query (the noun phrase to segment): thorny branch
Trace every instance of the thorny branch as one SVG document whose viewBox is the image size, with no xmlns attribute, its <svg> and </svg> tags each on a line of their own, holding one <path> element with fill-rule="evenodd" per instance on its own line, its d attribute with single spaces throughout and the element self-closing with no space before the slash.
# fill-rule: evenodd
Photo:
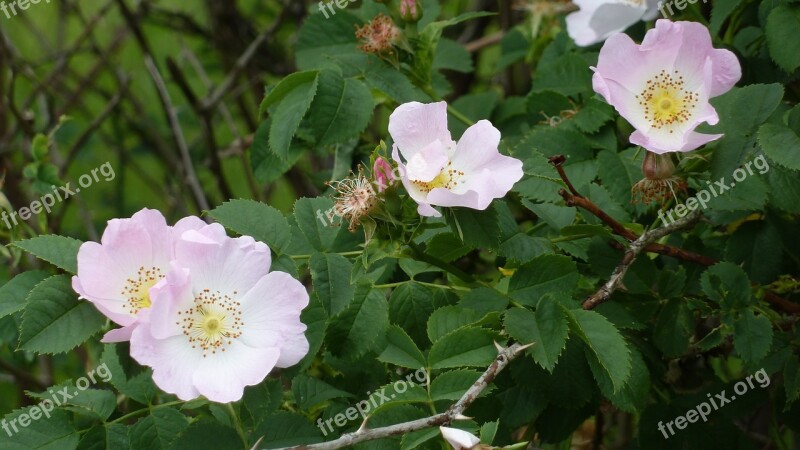
<svg viewBox="0 0 800 450">
<path fill-rule="evenodd" d="M 508 364 L 527 349 L 530 345 L 523 345 L 516 343 L 506 348 L 501 350 L 495 360 L 474 383 L 461 398 L 446 411 L 426 418 L 379 428 L 371 429 L 366 428 L 369 417 L 356 432 L 346 434 L 335 440 L 317 444 L 305 445 L 286 448 L 281 450 L 301 450 L 322 449 L 329 450 L 342 448 L 362 442 L 370 441 L 388 437 L 402 435 L 427 428 L 449 424 L 453 421 L 463 417 L 463 412 L 469 407 Z M 258 443 L 253 449 L 258 449 Z"/>
<path fill-rule="evenodd" d="M 649 231 L 640 236 L 617 221 L 590 200 L 579 193 L 574 187 L 565 172 L 563 166 L 566 159 L 563 155 L 555 155 L 548 160 L 555 168 L 568 189 L 562 189 L 559 193 L 568 206 L 574 206 L 582 208 L 600 219 L 611 228 L 614 233 L 631 242 L 620 265 L 616 267 L 610 279 L 597 292 L 586 299 L 583 304 L 584 309 L 591 309 L 609 299 L 615 290 L 619 287 L 624 276 L 630 266 L 641 252 L 652 252 L 699 264 L 703 266 L 713 266 L 720 261 L 677 247 L 654 243 L 659 239 L 672 233 L 692 226 L 700 219 L 701 214 L 697 211 L 667 226 Z M 800 305 L 785 299 L 771 292 L 766 291 L 764 297 L 766 301 L 775 307 L 787 313 L 794 314 L 800 314 Z"/>
</svg>

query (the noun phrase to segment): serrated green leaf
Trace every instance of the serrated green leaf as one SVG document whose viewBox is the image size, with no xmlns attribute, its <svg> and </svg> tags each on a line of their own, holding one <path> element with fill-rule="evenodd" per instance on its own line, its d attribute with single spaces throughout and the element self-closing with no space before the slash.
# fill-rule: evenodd
<svg viewBox="0 0 800 450">
<path fill-rule="evenodd" d="M 388 327 L 388 304 L 382 291 L 373 289 L 368 285 L 358 285 L 355 291 L 353 300 L 347 308 L 337 315 L 331 318 L 326 337 L 329 349 L 335 355 L 351 359 L 357 358 L 370 351 L 378 351 L 386 346 L 385 334 Z"/>
<path fill-rule="evenodd" d="M 319 73 L 317 92 L 311 106 L 311 111 L 308 116 L 308 121 L 319 146 L 341 143 L 361 133 L 369 123 L 374 105 L 371 93 L 363 82 L 354 78 L 343 78 L 341 74 L 331 70 L 325 70 Z"/>
<path fill-rule="evenodd" d="M 289 159 L 292 141 L 303 119 L 307 113 L 317 92 L 318 79 L 316 76 L 312 81 L 295 87 L 285 97 L 274 109 L 270 115 L 271 123 L 269 134 L 269 142 L 270 148 L 280 159 Z"/>
<path fill-rule="evenodd" d="M 765 154 L 773 161 L 787 168 L 794 170 L 800 170 L 800 137 L 796 132 L 785 126 L 768 123 L 761 126 L 758 133 L 758 141 Z"/>
<path fill-rule="evenodd" d="M 184 431 L 189 425 L 188 418 L 174 408 L 168 407 L 160 407 L 162 408 L 153 409 L 149 415 L 137 421 L 129 430 L 129 435 L 131 448 L 145 448 L 155 450 L 167 450 L 176 439 L 180 433 Z"/>
<path fill-rule="evenodd" d="M 325 253 L 314 253 L 311 258 L 309 264 L 315 293 L 330 316 L 334 316 L 344 310 L 353 299 L 354 287 L 350 282 L 350 274 L 352 270 L 352 263 L 345 257 L 337 254 Z"/>
<path fill-rule="evenodd" d="M 276 209 L 266 204 L 251 200 L 235 199 L 224 203 L 208 213 L 213 218 L 224 226 L 243 236 L 250 236 L 257 240 L 268 244 L 272 250 L 279 254 L 289 245 L 291 238 L 291 231 L 287 219 Z"/>
<path fill-rule="evenodd" d="M 466 369 L 459 369 L 443 373 L 435 378 L 431 383 L 431 400 L 435 401 L 446 400 L 455 401 L 460 399 L 473 384 L 477 381 L 481 374 L 480 372 Z"/>
<path fill-rule="evenodd" d="M 504 323 L 507 331 L 515 340 L 521 343 L 531 343 L 535 344 L 527 351 L 539 365 L 547 371 L 552 372 L 561 353 L 565 347 L 568 335 L 568 323 L 562 308 L 556 302 L 549 299 L 544 299 L 539 303 L 535 312 L 521 308 L 514 308 L 506 311 Z"/>
<path fill-rule="evenodd" d="M 475 311 L 458 306 L 445 306 L 434 311 L 428 320 L 427 327 L 427 333 L 430 340 L 434 343 L 449 333 L 465 326 L 470 325 L 480 320 L 481 316 Z"/>
<path fill-rule="evenodd" d="M 62 269 L 73 274 L 77 274 L 77 255 L 82 242 L 76 239 L 55 235 L 44 235 L 21 241 L 12 242 L 14 245 L 29 253 Z"/>
<path fill-rule="evenodd" d="M 483 211 L 480 211 L 468 208 L 454 208 L 451 210 L 452 214 L 447 215 L 447 221 L 454 234 L 460 237 L 465 244 L 475 248 L 497 248 L 500 241 L 500 228 L 496 209 L 492 206 Z"/>
<path fill-rule="evenodd" d="M 292 392 L 297 403 L 303 410 L 309 410 L 314 406 L 331 399 L 346 397 L 354 397 L 350 393 L 340 390 L 321 380 L 301 374 L 292 379 Z"/>
<path fill-rule="evenodd" d="M 105 322 L 104 316 L 89 302 L 80 300 L 72 289 L 70 277 L 63 275 L 51 277 L 37 285 L 29 294 L 21 326 L 19 341 L 19 349 L 42 353 L 61 353 L 78 346 L 100 330 Z"/>
<path fill-rule="evenodd" d="M 729 309 L 737 307 L 743 307 L 750 304 L 752 297 L 751 293 L 750 282 L 745 272 L 737 265 L 727 262 L 720 262 L 706 270 L 701 277 L 701 286 L 704 293 L 712 300 L 718 303 L 725 309 Z"/>
<path fill-rule="evenodd" d="M 8 429 L 0 433 L 0 448 L 7 450 L 60 450 L 77 448 L 79 440 L 78 431 L 70 420 L 70 416 L 63 409 L 56 409 L 50 412 L 48 417 L 42 416 L 42 410 L 37 406 L 32 406 L 13 411 L 3 417 L 3 423 L 8 425 Z M 29 424 L 24 427 L 18 421 L 19 417 L 24 414 L 28 417 L 24 420 Z M 31 412 L 35 407 L 38 411 L 39 420 L 32 420 Z M 15 421 L 12 427 L 11 422 Z"/>
<path fill-rule="evenodd" d="M 430 344 L 426 330 L 428 319 L 434 310 L 433 299 L 433 291 L 429 288 L 416 283 L 405 283 L 392 291 L 389 303 L 389 315 L 391 323 L 399 326 L 407 332 L 419 348 L 427 348 Z"/>
<path fill-rule="evenodd" d="M 771 57 L 784 71 L 791 73 L 800 66 L 800 37 L 797 32 L 800 27 L 800 8 L 793 5 L 779 5 L 771 11 L 767 19 L 765 31 Z"/>
<path fill-rule="evenodd" d="M 311 83 L 315 83 L 319 72 L 314 70 L 292 73 L 284 78 L 267 93 L 261 103 L 259 110 L 260 117 L 272 106 L 281 102 L 293 91 L 299 87 Z"/>
<path fill-rule="evenodd" d="M 207 418 L 203 418 L 193 423 L 181 433 L 179 437 L 172 443 L 170 450 L 194 450 L 204 448 L 218 450 L 241 450 L 244 445 L 239 435 L 234 428 L 224 425 L 217 421 Z"/>
<path fill-rule="evenodd" d="M 14 313 L 24 308 L 26 299 L 35 286 L 44 280 L 50 277 L 50 273 L 43 271 L 30 271 L 20 273 L 1 287 L 0 288 L 0 318 Z"/>
<path fill-rule="evenodd" d="M 603 316 L 593 311 L 581 310 L 571 310 L 570 314 L 572 321 L 571 328 L 588 347 L 588 349 L 595 358 L 599 366 L 609 378 L 613 386 L 613 391 L 617 392 L 624 386 L 630 375 L 631 371 L 630 351 L 624 339 L 617 329 Z"/>
<path fill-rule="evenodd" d="M 734 323 L 734 346 L 738 354 L 746 364 L 754 364 L 762 360 L 768 353 L 771 346 L 773 337 L 772 324 L 766 316 L 762 315 L 756 316 L 752 310 L 746 310 Z"/>
<path fill-rule="evenodd" d="M 412 369 L 418 369 L 422 367 L 426 367 L 426 358 L 408 334 L 401 328 L 395 325 L 391 325 L 388 330 L 386 336 L 388 344 L 386 348 L 377 359 L 379 360 L 388 363 Z"/>
<path fill-rule="evenodd" d="M 311 444 L 321 442 L 324 440 L 320 430 L 300 414 L 280 411 L 264 419 L 262 423 L 255 431 L 253 441 L 257 440 L 263 437 L 258 449 L 274 449 L 297 445 Z"/>
<path fill-rule="evenodd" d="M 479 367 L 486 366 L 492 362 L 498 353 L 494 343 L 496 336 L 491 332 L 485 329 L 473 327 L 465 327 L 452 332 L 435 343 L 431 349 L 428 359 L 432 369 L 438 369 L 462 367 Z"/>
<path fill-rule="evenodd" d="M 579 277 L 575 263 L 568 257 L 557 255 L 543 255 L 520 267 L 511 278 L 508 290 L 508 295 L 522 304 L 532 306 L 536 305 L 541 297 L 548 293 L 556 293 L 560 292 L 569 293 L 576 287 Z"/>
</svg>

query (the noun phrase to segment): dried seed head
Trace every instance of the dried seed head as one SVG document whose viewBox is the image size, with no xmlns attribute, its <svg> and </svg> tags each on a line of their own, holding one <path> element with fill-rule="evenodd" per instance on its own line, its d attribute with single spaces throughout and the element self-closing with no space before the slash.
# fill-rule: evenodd
<svg viewBox="0 0 800 450">
<path fill-rule="evenodd" d="M 382 14 L 380 14 L 362 27 L 356 27 L 356 36 L 361 43 L 360 49 L 366 53 L 381 54 L 392 53 L 392 49 L 398 42 L 400 38 L 400 30 L 395 25 L 391 18 Z"/>
<path fill-rule="evenodd" d="M 332 210 L 329 214 L 329 220 L 335 215 L 349 222 L 349 230 L 354 232 L 363 218 L 367 216 L 377 204 L 379 200 L 370 180 L 363 175 L 363 169 L 359 166 L 359 172 L 346 179 L 327 183 L 334 189 L 335 193 L 334 197 L 335 203 Z"/>
</svg>

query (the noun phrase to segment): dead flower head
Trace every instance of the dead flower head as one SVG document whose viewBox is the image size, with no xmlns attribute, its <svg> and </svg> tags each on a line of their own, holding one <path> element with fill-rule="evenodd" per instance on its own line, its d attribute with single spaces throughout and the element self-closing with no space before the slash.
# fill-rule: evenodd
<svg viewBox="0 0 800 450">
<path fill-rule="evenodd" d="M 334 216 L 340 217 L 342 221 L 349 221 L 349 231 L 354 231 L 359 225 L 364 217 L 368 216 L 379 201 L 371 180 L 364 176 L 363 169 L 359 166 L 359 172 L 339 181 L 332 181 L 327 184 L 335 190 L 334 199 L 335 203 L 331 211 L 328 212 L 330 222 L 333 223 Z"/>
<path fill-rule="evenodd" d="M 361 43 L 360 49 L 366 53 L 381 54 L 391 53 L 393 48 L 398 42 L 400 38 L 400 30 L 394 23 L 391 18 L 383 14 L 380 14 L 362 27 L 356 27 L 356 36 Z"/>
</svg>

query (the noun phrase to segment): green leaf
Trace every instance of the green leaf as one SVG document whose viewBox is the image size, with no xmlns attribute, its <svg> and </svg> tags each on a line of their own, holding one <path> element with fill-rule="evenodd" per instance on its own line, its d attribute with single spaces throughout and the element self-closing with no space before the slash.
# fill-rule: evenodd
<svg viewBox="0 0 800 450">
<path fill-rule="evenodd" d="M 621 390 L 614 392 L 611 382 L 604 376 L 598 384 L 603 395 L 607 397 L 613 405 L 620 409 L 629 413 L 634 414 L 644 408 L 647 402 L 650 389 L 650 375 L 646 365 L 640 354 L 634 351 L 631 355 L 631 374 Z"/>
<path fill-rule="evenodd" d="M 383 92 L 398 103 L 404 103 L 414 101 L 422 101 L 429 100 L 428 96 L 417 87 L 401 72 L 392 67 L 382 60 L 373 57 L 367 66 L 361 68 L 363 77 L 365 81 L 372 89 L 376 89 Z"/>
<path fill-rule="evenodd" d="M 43 416 L 43 411 L 37 406 L 32 406 L 13 411 L 3 417 L 3 424 L 9 427 L 0 432 L 0 447 L 4 450 L 59 450 L 76 448 L 79 441 L 79 436 L 78 432 L 72 423 L 68 414 L 63 409 L 56 409 L 50 412 L 48 417 Z M 19 421 L 19 417 L 24 415 L 28 418 L 22 420 L 29 425 L 22 427 Z M 35 408 L 39 411 L 33 413 L 40 418 L 34 420 L 30 413 Z"/>
<path fill-rule="evenodd" d="M 118 423 L 112 423 L 93 427 L 83 435 L 78 445 L 77 450 L 113 450 L 130 448 L 130 444 L 128 436 L 128 430 L 126 426 Z"/>
<path fill-rule="evenodd" d="M 766 316 L 762 315 L 756 316 L 752 310 L 746 310 L 734 323 L 734 346 L 738 354 L 746 364 L 755 364 L 762 360 L 768 353 L 771 346 L 773 337 L 772 324 Z"/>
<path fill-rule="evenodd" d="M 765 31 L 771 57 L 782 69 L 788 73 L 794 72 L 800 65 L 800 37 L 797 32 L 800 27 L 800 9 L 793 5 L 780 5 L 772 10 L 768 16 Z"/>
<path fill-rule="evenodd" d="M 784 167 L 795 170 L 800 170 L 800 137 L 796 132 L 785 126 L 768 123 L 761 126 L 758 133 L 758 141 L 767 156 L 773 161 Z"/>
<path fill-rule="evenodd" d="M 296 48 L 296 60 L 299 70 L 305 70 L 324 67 L 333 62 L 344 66 L 363 67 L 366 60 L 366 55 L 358 49 L 358 43 L 354 31 L 359 22 L 358 18 L 347 11 L 337 9 L 337 13 L 333 17 L 327 18 L 321 13 L 312 14 L 308 15 L 298 34 Z"/>
<path fill-rule="evenodd" d="M 374 105 L 371 93 L 364 83 L 354 78 L 344 78 L 338 72 L 331 70 L 324 70 L 319 74 L 317 93 L 313 101 L 308 119 L 319 146 L 340 143 L 357 136 L 366 128 L 372 116 Z"/>
<path fill-rule="evenodd" d="M 409 334 L 419 348 L 427 348 L 430 344 L 426 330 L 428 319 L 434 310 L 433 299 L 433 293 L 431 289 L 416 283 L 405 283 L 392 291 L 389 303 L 389 315 L 391 323 L 399 326 Z"/>
<path fill-rule="evenodd" d="M 333 206 L 333 201 L 329 198 L 301 198 L 296 201 L 294 209 L 294 219 L 305 240 L 312 249 L 322 252 L 335 252 L 351 250 L 359 243 L 364 243 L 363 234 L 350 233 L 346 227 L 331 226 L 325 215 Z M 294 236 L 292 246 L 301 245 L 302 238 Z"/>
<path fill-rule="evenodd" d="M 80 344 L 99 331 L 105 322 L 105 317 L 101 315 L 91 303 L 79 299 L 72 289 L 70 277 L 65 275 L 58 275 L 47 279 L 36 286 L 29 295 L 22 321 L 19 340 L 19 349 L 42 353 L 59 353 L 68 351 Z"/>
<path fill-rule="evenodd" d="M 494 343 L 496 336 L 491 332 L 485 329 L 474 327 L 469 327 L 456 330 L 434 343 L 429 354 L 429 363 L 432 369 L 438 369 L 464 367 L 481 367 L 486 366 L 492 362 L 498 353 Z"/>
<path fill-rule="evenodd" d="M 292 392 L 297 403 L 303 410 L 309 410 L 313 407 L 331 399 L 346 397 L 352 397 L 353 395 L 347 392 L 340 390 L 321 380 L 301 374 L 292 379 Z"/>
<path fill-rule="evenodd" d="M 422 367 L 426 367 L 426 358 L 408 334 L 401 328 L 395 325 L 391 325 L 386 334 L 388 345 L 378 358 L 378 360 L 395 365 L 412 369 L 418 369 Z"/>
<path fill-rule="evenodd" d="M 281 382 L 276 379 L 267 379 L 257 385 L 245 387 L 243 397 L 243 404 L 252 419 L 252 423 L 257 426 L 263 422 L 267 416 L 278 408 L 283 400 Z"/>
<path fill-rule="evenodd" d="M 509 284 L 508 293 L 513 299 L 525 305 L 533 306 L 537 304 L 540 298 L 548 293 L 569 293 L 576 287 L 579 277 L 575 263 L 569 257 L 558 255 L 543 255 L 520 267 L 512 277 Z"/>
<path fill-rule="evenodd" d="M 533 79 L 533 92 L 539 92 L 548 90 L 562 94 L 567 96 L 591 91 L 592 87 L 591 81 L 592 73 L 586 60 L 575 53 L 569 53 L 558 58 L 554 63 L 541 66 L 536 72 Z"/>
<path fill-rule="evenodd" d="M 478 313 L 470 309 L 467 309 L 460 306 L 445 306 L 434 311 L 428 320 L 427 327 L 427 333 L 431 342 L 435 342 L 451 332 L 463 327 L 479 321 L 481 317 Z"/>
<path fill-rule="evenodd" d="M 370 351 L 378 351 L 385 347 L 385 336 L 388 325 L 388 304 L 382 291 L 370 288 L 371 286 L 362 284 L 356 287 L 353 300 L 347 308 L 331 319 L 326 338 L 327 338 L 328 347 L 334 355 L 350 359 L 355 359 Z"/>
<path fill-rule="evenodd" d="M 452 214 L 447 214 L 447 220 L 454 234 L 460 237 L 465 244 L 475 248 L 497 248 L 500 241 L 500 228 L 497 211 L 492 205 L 484 211 L 480 211 L 468 208 L 454 208 L 451 210 Z"/>
<path fill-rule="evenodd" d="M 235 199 L 224 203 L 208 213 L 211 217 L 224 226 L 243 236 L 250 236 L 257 240 L 268 244 L 277 254 L 281 254 L 289 244 L 291 240 L 291 230 L 285 216 L 279 211 L 271 206 L 253 200 Z"/>
<path fill-rule="evenodd" d="M 439 41 L 436 49 L 432 68 L 435 70 L 447 69 L 463 73 L 468 73 L 474 70 L 472 59 L 470 54 L 465 47 L 456 41 L 442 37 Z"/>
<path fill-rule="evenodd" d="M 717 0 L 712 3 L 711 19 L 709 27 L 712 35 L 717 35 L 721 29 L 723 23 L 737 7 L 741 4 L 743 0 Z"/>
<path fill-rule="evenodd" d="M 465 369 L 458 369 L 443 373 L 435 378 L 431 383 L 431 400 L 435 401 L 446 400 L 455 401 L 460 399 L 463 395 L 478 379 L 482 374 L 477 371 Z"/>
<path fill-rule="evenodd" d="M 241 450 L 244 444 L 235 429 L 224 425 L 217 421 L 207 418 L 201 418 L 183 431 L 180 435 L 172 444 L 169 450 L 194 450 L 199 449 L 230 450 Z"/>
<path fill-rule="evenodd" d="M 726 248 L 725 259 L 743 265 L 751 280 L 763 284 L 768 284 L 778 276 L 781 268 L 781 257 L 784 247 L 778 230 L 769 222 L 747 222 L 743 224 L 731 235 Z"/>
<path fill-rule="evenodd" d="M 535 344 L 527 351 L 539 365 L 547 371 L 552 372 L 561 353 L 565 347 L 568 335 L 568 323 L 564 312 L 559 304 L 550 299 L 543 299 L 539 304 L 535 312 L 521 308 L 514 308 L 506 311 L 504 324 L 510 336 L 520 343 L 531 343 Z"/>
<path fill-rule="evenodd" d="M 302 415 L 283 411 L 279 411 L 265 419 L 253 434 L 253 441 L 257 440 L 263 436 L 264 439 L 258 447 L 260 449 L 274 449 L 297 445 L 311 444 L 323 441 L 323 437 L 318 428 L 312 424 Z"/>
<path fill-rule="evenodd" d="M 743 307 L 749 305 L 752 299 L 750 282 L 745 272 L 737 265 L 727 262 L 720 262 L 706 270 L 701 277 L 701 286 L 704 293 L 712 300 L 719 304 L 725 309 L 731 309 L 737 307 Z"/>
<path fill-rule="evenodd" d="M 298 86 L 287 94 L 270 115 L 271 123 L 269 134 L 269 144 L 272 151 L 282 159 L 289 159 L 292 141 L 303 119 L 308 111 L 317 92 L 318 78 L 315 77 L 312 81 Z"/>
<path fill-rule="evenodd" d="M 44 235 L 21 241 L 12 242 L 14 245 L 33 255 L 73 274 L 77 274 L 77 255 L 82 242 L 72 238 L 55 235 Z"/>
<path fill-rule="evenodd" d="M 299 87 L 311 83 L 316 84 L 316 80 L 319 72 L 314 70 L 292 73 L 284 78 L 266 94 L 259 108 L 259 115 L 261 116 L 272 106 L 281 102 L 293 91 Z"/>
<path fill-rule="evenodd" d="M 612 382 L 614 392 L 619 391 L 625 384 L 631 373 L 630 351 L 624 339 L 618 330 L 603 316 L 593 311 L 581 310 L 571 310 L 571 330 L 578 335 L 587 346 L 592 355 L 596 358 L 597 365 Z"/>
<path fill-rule="evenodd" d="M 353 298 L 354 288 L 350 281 L 350 276 L 352 269 L 352 263 L 345 257 L 337 254 L 325 253 L 314 253 L 309 262 L 309 268 L 311 272 L 315 294 L 319 299 L 329 316 L 334 316 L 347 308 Z"/>
<path fill-rule="evenodd" d="M 29 271 L 20 273 L 1 287 L 0 288 L 0 318 L 7 316 L 21 310 L 25 307 L 25 302 L 29 294 L 34 288 L 38 284 L 47 278 L 51 276 L 48 272 L 42 271 Z"/>
<path fill-rule="evenodd" d="M 797 172 L 789 170 L 779 166 L 769 167 L 767 174 L 767 181 L 769 185 L 769 200 L 772 207 L 795 214 L 800 214 L 800 204 L 797 200 L 800 196 L 800 177 L 797 176 Z"/>
<path fill-rule="evenodd" d="M 250 160 L 256 180 L 261 183 L 272 183 L 291 169 L 294 165 L 305 152 L 304 148 L 298 145 L 291 147 L 288 156 L 284 158 L 280 157 L 271 150 L 269 143 L 269 133 L 271 126 L 271 120 L 267 119 L 260 124 L 254 136 L 252 147 L 250 153 Z"/>
<path fill-rule="evenodd" d="M 189 425 L 188 418 L 176 409 L 168 407 L 153 408 L 150 414 L 136 422 L 129 430 L 129 435 L 131 448 L 138 448 L 156 450 L 167 450 L 180 433 L 184 431 Z"/>
<path fill-rule="evenodd" d="M 118 349 L 116 344 L 106 344 L 101 357 L 103 365 L 107 367 L 112 376 L 110 382 L 119 392 L 129 397 L 139 403 L 146 404 L 150 403 L 156 394 L 157 389 L 152 379 L 150 368 L 130 377 L 123 368 L 118 353 Z"/>
<path fill-rule="evenodd" d="M 694 316 L 683 298 L 673 298 L 668 301 L 659 314 L 653 334 L 653 340 L 657 347 L 668 357 L 675 357 L 683 355 L 689 348 L 690 340 L 694 333 Z"/>
</svg>

